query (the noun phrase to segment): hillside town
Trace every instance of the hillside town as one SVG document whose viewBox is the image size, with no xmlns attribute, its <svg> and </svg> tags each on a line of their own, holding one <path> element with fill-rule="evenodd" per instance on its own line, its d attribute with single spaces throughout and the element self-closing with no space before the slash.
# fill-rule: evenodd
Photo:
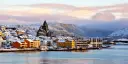
<svg viewBox="0 0 128 64">
<path fill-rule="evenodd" d="M 36 33 L 36 35 L 30 34 L 30 31 L 28 30 L 26 30 L 14 27 L 1 26 L 0 27 L 0 51 L 31 51 L 29 50 L 33 51 L 35 50 L 38 51 L 36 50 L 49 51 L 60 51 L 77 50 L 94 49 L 99 49 L 103 48 L 103 42 L 102 38 L 83 38 L 71 36 L 59 35 L 60 36 L 53 35 L 53 32 L 49 30 L 49 29 L 48 25 L 46 21 L 43 21 L 45 22 L 41 25 Z"/>
</svg>

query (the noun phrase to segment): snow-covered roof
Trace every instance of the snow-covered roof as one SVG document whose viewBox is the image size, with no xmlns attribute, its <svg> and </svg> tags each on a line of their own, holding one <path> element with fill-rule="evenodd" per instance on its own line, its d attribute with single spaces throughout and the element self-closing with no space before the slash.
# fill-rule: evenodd
<svg viewBox="0 0 128 64">
<path fill-rule="evenodd" d="M 17 41 L 15 42 L 22 43 L 21 41 Z"/>
<path fill-rule="evenodd" d="M 66 42 L 65 39 L 59 39 L 58 42 Z"/>
<path fill-rule="evenodd" d="M 24 42 L 23 38 L 22 40 L 18 39 L 20 40 L 13 41 L 16 42 L 20 43 L 20 44 Z"/>
<path fill-rule="evenodd" d="M 36 39 L 36 36 L 28 35 L 28 38 L 33 40 Z"/>
<path fill-rule="evenodd" d="M 28 34 L 28 37 L 34 37 L 32 35 Z"/>
<path fill-rule="evenodd" d="M 23 35 L 18 37 L 22 38 L 27 38 L 27 36 L 25 35 Z"/>
<path fill-rule="evenodd" d="M 21 40 L 16 37 L 12 37 L 7 40 L 14 42 Z"/>
<path fill-rule="evenodd" d="M 27 39 L 29 42 L 33 42 L 33 40 L 31 39 Z"/>
<path fill-rule="evenodd" d="M 24 30 L 20 29 L 16 31 L 25 32 Z"/>
</svg>

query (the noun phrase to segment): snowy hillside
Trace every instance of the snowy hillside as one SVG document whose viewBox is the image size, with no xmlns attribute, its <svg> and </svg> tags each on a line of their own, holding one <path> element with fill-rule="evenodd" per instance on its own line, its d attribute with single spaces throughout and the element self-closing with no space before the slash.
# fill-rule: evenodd
<svg viewBox="0 0 128 64">
<path fill-rule="evenodd" d="M 125 29 L 118 30 L 109 35 L 111 37 L 128 37 L 128 28 L 123 28 Z"/>
<path fill-rule="evenodd" d="M 86 28 L 86 26 L 80 26 L 72 24 L 58 23 L 48 23 L 49 27 L 49 30 L 53 32 L 55 36 L 56 35 L 73 35 L 78 36 L 93 37 L 103 37 L 107 36 L 113 32 L 113 31 L 98 29 L 90 28 Z M 7 27 L 14 27 L 25 30 L 26 31 L 27 29 L 27 33 L 30 33 L 32 35 L 36 35 L 37 30 L 39 29 L 40 25 L 42 25 L 40 22 L 40 24 L 36 24 L 26 25 L 15 25 L 11 26 L 13 25 Z"/>
</svg>

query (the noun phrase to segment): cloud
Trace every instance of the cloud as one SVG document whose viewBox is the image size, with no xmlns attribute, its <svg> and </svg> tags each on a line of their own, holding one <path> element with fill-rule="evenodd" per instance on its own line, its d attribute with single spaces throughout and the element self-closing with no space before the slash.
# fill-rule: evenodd
<svg viewBox="0 0 128 64">
<path fill-rule="evenodd" d="M 115 20 L 115 17 L 112 13 L 108 12 L 101 12 L 99 13 L 95 13 L 97 14 L 93 16 L 92 19 L 95 20 L 107 21 L 111 21 Z"/>
<path fill-rule="evenodd" d="M 12 6 L 0 7 L 0 20 L 6 20 L 10 22 L 10 21 L 14 22 L 12 21 L 19 22 L 40 22 L 44 20 L 56 21 L 61 22 L 69 23 L 73 23 L 76 22 L 74 23 L 80 22 L 78 23 L 88 22 L 88 20 L 91 20 L 92 23 L 92 17 L 94 21 L 95 20 L 110 21 L 122 18 L 126 18 L 128 17 L 127 13 L 128 13 L 127 9 L 128 5 L 127 7 L 128 4 L 122 4 L 110 6 L 94 7 L 77 7 L 69 5 L 59 4 L 36 4 L 34 5 L 28 5 Z"/>
<path fill-rule="evenodd" d="M 39 4 L 35 5 L 31 5 L 27 6 L 29 5 L 23 6 L 17 6 L 3 7 L 4 8 L 0 10 L 1 12 L 5 12 L 0 14 L 14 15 L 15 16 L 26 15 L 24 16 L 29 15 L 38 15 L 36 16 L 41 15 L 47 15 L 45 14 L 52 15 L 65 15 L 75 17 L 85 19 L 83 18 L 88 18 L 88 16 L 90 16 L 92 12 L 92 10 L 82 9 L 81 9 L 78 7 L 73 6 L 69 5 L 59 4 Z"/>
</svg>

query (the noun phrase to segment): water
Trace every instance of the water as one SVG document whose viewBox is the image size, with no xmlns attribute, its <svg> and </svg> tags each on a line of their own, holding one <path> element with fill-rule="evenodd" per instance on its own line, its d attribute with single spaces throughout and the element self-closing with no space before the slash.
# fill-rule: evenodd
<svg viewBox="0 0 128 64">
<path fill-rule="evenodd" d="M 8 52 L 0 53 L 0 64 L 128 64 L 128 45 L 114 45 L 116 46 L 112 46 L 112 48 L 108 49 L 95 50 L 91 50 L 82 52 L 42 52 L 44 51 L 40 52 L 12 52 L 6 53 Z"/>
</svg>

